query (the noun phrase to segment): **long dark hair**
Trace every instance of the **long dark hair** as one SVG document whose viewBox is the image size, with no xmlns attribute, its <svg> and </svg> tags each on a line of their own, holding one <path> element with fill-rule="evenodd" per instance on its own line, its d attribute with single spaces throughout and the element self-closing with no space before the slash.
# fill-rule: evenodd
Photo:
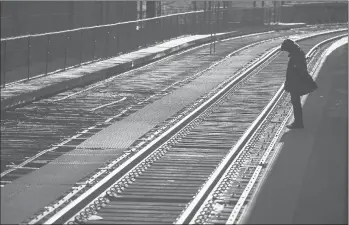
<svg viewBox="0 0 349 225">
<path fill-rule="evenodd" d="M 301 50 L 299 45 L 294 41 L 290 39 L 285 39 L 287 40 L 284 40 L 281 46 L 281 51 L 286 51 L 290 53 L 293 52 L 297 52 Z"/>
</svg>

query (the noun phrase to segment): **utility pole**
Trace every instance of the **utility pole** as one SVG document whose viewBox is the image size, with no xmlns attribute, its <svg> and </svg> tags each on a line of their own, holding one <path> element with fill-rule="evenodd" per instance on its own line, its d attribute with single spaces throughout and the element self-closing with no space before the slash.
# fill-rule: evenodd
<svg viewBox="0 0 349 225">
<path fill-rule="evenodd" d="M 274 1 L 273 2 L 273 19 L 274 25 L 277 21 L 277 12 L 276 3 L 278 2 Z"/>
<path fill-rule="evenodd" d="M 213 44 L 212 46 L 213 37 L 212 22 L 212 1 L 209 1 L 208 3 L 209 17 L 209 21 L 210 37 L 210 54 L 212 54 L 212 50 Z"/>
<path fill-rule="evenodd" d="M 210 54 L 215 53 L 215 41 L 217 29 L 217 21 L 218 17 L 217 16 L 217 5 L 215 1 L 209 1 L 209 10 L 210 20 L 209 18 L 210 24 L 210 32 L 211 36 L 210 49 Z"/>
<path fill-rule="evenodd" d="M 213 4 L 214 4 L 214 8 L 215 22 L 214 32 L 213 39 L 213 53 L 216 53 L 216 38 L 218 26 L 218 14 L 217 5 L 219 2 L 214 1 Z"/>
<path fill-rule="evenodd" d="M 204 3 L 204 20 L 203 27 L 204 25 L 203 30 L 205 34 L 207 30 L 207 26 L 206 25 L 208 24 L 207 19 L 207 1 L 205 0 Z"/>
<path fill-rule="evenodd" d="M 152 18 L 156 16 L 156 1 L 146 1 L 146 18 Z"/>
<path fill-rule="evenodd" d="M 265 7 L 264 1 L 261 2 L 261 6 L 263 9 L 264 15 L 264 19 L 263 24 L 267 23 L 268 25 L 269 17 L 268 9 L 269 8 Z"/>
<path fill-rule="evenodd" d="M 140 12 L 139 19 L 142 20 L 143 18 L 143 1 L 140 1 L 140 7 L 139 14 Z"/>
<path fill-rule="evenodd" d="M 279 19 L 278 20 L 280 24 L 282 21 L 282 16 L 281 18 L 282 14 L 282 11 L 284 3 L 285 2 L 281 2 L 281 4 L 279 4 L 279 14 L 278 12 Z"/>
<path fill-rule="evenodd" d="M 74 11 L 75 6 L 75 2 L 73 1 L 72 0 L 69 4 L 69 25 L 68 29 L 73 29 L 75 28 L 74 19 L 75 21 L 74 15 L 75 9 Z"/>
<path fill-rule="evenodd" d="M 161 12 L 162 10 L 161 11 L 162 3 L 161 1 L 157 1 L 157 16 L 161 16 Z"/>
</svg>

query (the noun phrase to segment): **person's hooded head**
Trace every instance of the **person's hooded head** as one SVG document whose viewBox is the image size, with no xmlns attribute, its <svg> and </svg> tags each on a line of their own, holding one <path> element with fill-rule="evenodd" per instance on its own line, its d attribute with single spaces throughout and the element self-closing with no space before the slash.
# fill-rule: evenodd
<svg viewBox="0 0 349 225">
<path fill-rule="evenodd" d="M 285 40 L 284 40 L 281 46 L 281 51 L 285 51 L 289 53 L 293 53 L 301 51 L 300 50 L 300 49 L 299 45 L 292 40 L 291 39 L 287 39 Z"/>
</svg>

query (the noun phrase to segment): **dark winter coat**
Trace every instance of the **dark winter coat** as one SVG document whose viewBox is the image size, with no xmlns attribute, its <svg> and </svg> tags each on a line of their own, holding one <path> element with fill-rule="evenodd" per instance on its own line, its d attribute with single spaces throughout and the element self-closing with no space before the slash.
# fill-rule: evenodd
<svg viewBox="0 0 349 225">
<path fill-rule="evenodd" d="M 285 91 L 289 92 L 294 93 L 301 96 L 309 93 L 317 89 L 317 85 L 309 74 L 307 68 L 307 64 L 304 52 L 300 49 L 298 45 L 295 44 L 292 50 L 290 50 L 289 59 L 286 75 L 286 80 L 284 85 Z"/>
</svg>

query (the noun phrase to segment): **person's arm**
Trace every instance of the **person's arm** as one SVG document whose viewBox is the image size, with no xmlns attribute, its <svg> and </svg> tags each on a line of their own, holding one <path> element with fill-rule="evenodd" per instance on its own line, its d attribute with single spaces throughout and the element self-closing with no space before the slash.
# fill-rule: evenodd
<svg viewBox="0 0 349 225">
<path fill-rule="evenodd" d="M 293 65 L 292 65 L 293 63 L 291 57 L 288 62 L 286 73 L 286 78 L 284 84 L 284 90 L 288 92 L 290 92 L 290 80 L 291 80 L 290 76 L 292 76 L 292 69 Z"/>
<path fill-rule="evenodd" d="M 292 73 L 296 76 L 301 76 L 307 73 L 307 63 L 306 59 L 304 55 L 301 55 L 293 57 L 293 64 Z"/>
</svg>

